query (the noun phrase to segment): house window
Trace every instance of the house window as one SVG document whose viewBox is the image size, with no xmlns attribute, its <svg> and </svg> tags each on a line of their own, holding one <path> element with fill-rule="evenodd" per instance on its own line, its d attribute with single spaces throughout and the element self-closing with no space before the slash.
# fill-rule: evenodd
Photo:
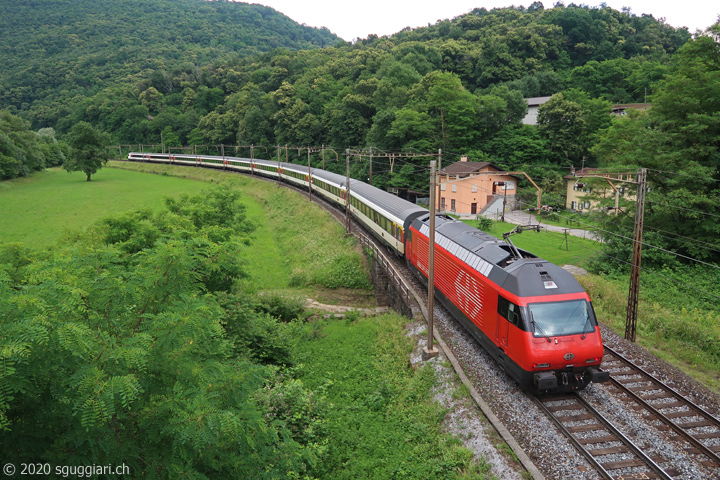
<svg viewBox="0 0 720 480">
<path fill-rule="evenodd" d="M 585 202 L 585 209 L 589 209 L 590 207 L 590 202 Z"/>
<path fill-rule="evenodd" d="M 440 191 L 445 191 L 446 189 L 446 185 L 445 183 L 441 183 L 440 189 L 442 190 Z"/>
<path fill-rule="evenodd" d="M 474 184 L 472 186 L 472 192 L 475 193 L 477 192 L 477 186 L 478 185 Z"/>
<path fill-rule="evenodd" d="M 451 199 L 451 211 L 453 211 L 453 213 L 456 209 L 455 207 L 456 203 L 455 199 Z"/>
<path fill-rule="evenodd" d="M 577 202 L 575 201 L 571 201 L 571 209 L 575 210 L 577 207 Z"/>
<path fill-rule="evenodd" d="M 458 185 L 454 184 L 452 186 L 452 192 L 457 192 L 457 186 Z"/>
<path fill-rule="evenodd" d="M 445 198 L 443 197 L 441 197 L 441 209 L 444 210 L 445 210 L 445 204 L 446 206 Z"/>
</svg>

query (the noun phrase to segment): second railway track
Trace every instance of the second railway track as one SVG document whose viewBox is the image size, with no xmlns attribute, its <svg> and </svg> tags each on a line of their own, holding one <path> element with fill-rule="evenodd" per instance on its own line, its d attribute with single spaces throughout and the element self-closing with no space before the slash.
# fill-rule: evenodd
<svg viewBox="0 0 720 480">
<path fill-rule="evenodd" d="M 663 459 L 649 455 L 636 445 L 598 411 L 576 393 L 534 398 L 536 403 L 558 428 L 585 457 L 605 480 L 638 478 L 636 479 L 657 479 L 670 480 L 681 473 L 675 470 L 664 470 L 659 464 Z"/>
<path fill-rule="evenodd" d="M 612 388 L 623 397 L 628 407 L 640 410 L 659 431 L 665 433 L 679 443 L 686 443 L 685 451 L 696 459 L 699 464 L 712 470 L 720 479 L 720 421 L 709 413 L 616 351 L 606 346 L 606 353 L 603 365 L 611 374 Z"/>
</svg>

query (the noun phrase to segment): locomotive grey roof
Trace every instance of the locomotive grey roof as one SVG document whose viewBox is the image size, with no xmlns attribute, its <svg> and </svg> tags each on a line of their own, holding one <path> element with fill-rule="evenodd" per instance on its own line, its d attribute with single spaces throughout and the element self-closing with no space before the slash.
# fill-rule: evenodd
<svg viewBox="0 0 720 480">
<path fill-rule="evenodd" d="M 540 259 L 521 259 L 507 269 L 510 274 L 502 287 L 507 290 L 524 297 L 541 296 L 551 294 L 564 294 L 585 292 L 579 283 L 571 273 L 556 265 Z"/>
<path fill-rule="evenodd" d="M 577 293 L 584 291 L 572 274 L 561 268 L 524 250 L 520 250 L 524 258 L 513 260 L 510 249 L 506 242 L 464 223 L 439 214 L 436 218 L 436 231 L 435 240 L 437 244 L 505 290 L 524 297 L 541 296 L 551 294 Z M 414 226 L 427 237 L 429 233 L 429 214 L 415 220 Z"/>
</svg>

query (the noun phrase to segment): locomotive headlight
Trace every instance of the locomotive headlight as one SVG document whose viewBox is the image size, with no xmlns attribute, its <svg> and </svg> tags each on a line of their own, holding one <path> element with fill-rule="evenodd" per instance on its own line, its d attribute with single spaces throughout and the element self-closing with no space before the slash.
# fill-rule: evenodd
<svg viewBox="0 0 720 480">
<path fill-rule="evenodd" d="M 550 367 L 550 363 L 542 363 L 538 364 L 533 364 L 533 368 L 546 368 Z"/>
<path fill-rule="evenodd" d="M 600 361 L 600 359 L 598 358 L 591 358 L 586 360 L 586 364 L 592 363 L 596 363 Z"/>
</svg>

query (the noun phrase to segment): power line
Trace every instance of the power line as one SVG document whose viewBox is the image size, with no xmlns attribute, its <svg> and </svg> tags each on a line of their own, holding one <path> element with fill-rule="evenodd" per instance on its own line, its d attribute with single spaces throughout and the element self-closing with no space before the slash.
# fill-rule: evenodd
<svg viewBox="0 0 720 480">
<path fill-rule="evenodd" d="M 701 213 L 699 214 L 720 218 L 720 215 L 701 211 L 677 206 L 666 204 L 661 204 L 663 203 L 649 201 L 649 203 L 663 207 L 667 207 L 696 213 Z"/>
<path fill-rule="evenodd" d="M 639 270 L 646 271 L 649 273 L 669 280 L 682 285 L 686 287 L 694 289 L 709 296 L 720 300 L 720 296 L 714 294 L 703 290 L 693 285 L 691 285 L 673 278 L 662 274 L 646 267 L 641 266 Z M 570 240 L 567 240 L 571 243 L 578 246 L 592 251 L 621 263 L 632 266 L 631 262 L 624 260 L 618 258 L 600 251 Z M 552 231 L 546 230 L 546 232 L 556 236 L 565 240 L 566 238 Z"/>
<path fill-rule="evenodd" d="M 642 241 L 641 244 L 682 258 L 702 264 L 713 268 L 720 269 L 720 266 L 702 261 L 688 256 L 683 255 L 649 243 Z M 613 232 L 573 219 L 570 219 L 559 214 L 555 214 L 561 218 L 564 218 L 568 220 L 572 220 L 583 225 L 588 225 L 594 230 L 604 232 L 626 240 L 635 241 L 633 238 Z"/>
<path fill-rule="evenodd" d="M 646 227 L 656 232 L 660 232 L 667 233 L 671 235 L 675 235 L 677 237 L 672 237 L 658 233 L 655 234 L 674 241 L 680 241 L 685 243 L 694 244 L 703 244 L 708 246 L 696 245 L 702 248 L 720 253 L 720 245 L 713 244 L 699 240 L 694 238 L 681 235 L 673 232 L 669 232 L 664 230 L 653 227 Z M 680 240 L 685 239 L 687 240 Z"/>
<path fill-rule="evenodd" d="M 699 178 L 696 176 L 698 175 L 694 175 L 677 172 L 671 172 L 654 169 L 648 169 L 648 170 L 659 173 L 666 174 L 689 177 L 695 179 Z M 710 177 L 703 177 L 703 180 L 710 180 L 714 182 L 720 182 L 720 180 Z"/>
</svg>

